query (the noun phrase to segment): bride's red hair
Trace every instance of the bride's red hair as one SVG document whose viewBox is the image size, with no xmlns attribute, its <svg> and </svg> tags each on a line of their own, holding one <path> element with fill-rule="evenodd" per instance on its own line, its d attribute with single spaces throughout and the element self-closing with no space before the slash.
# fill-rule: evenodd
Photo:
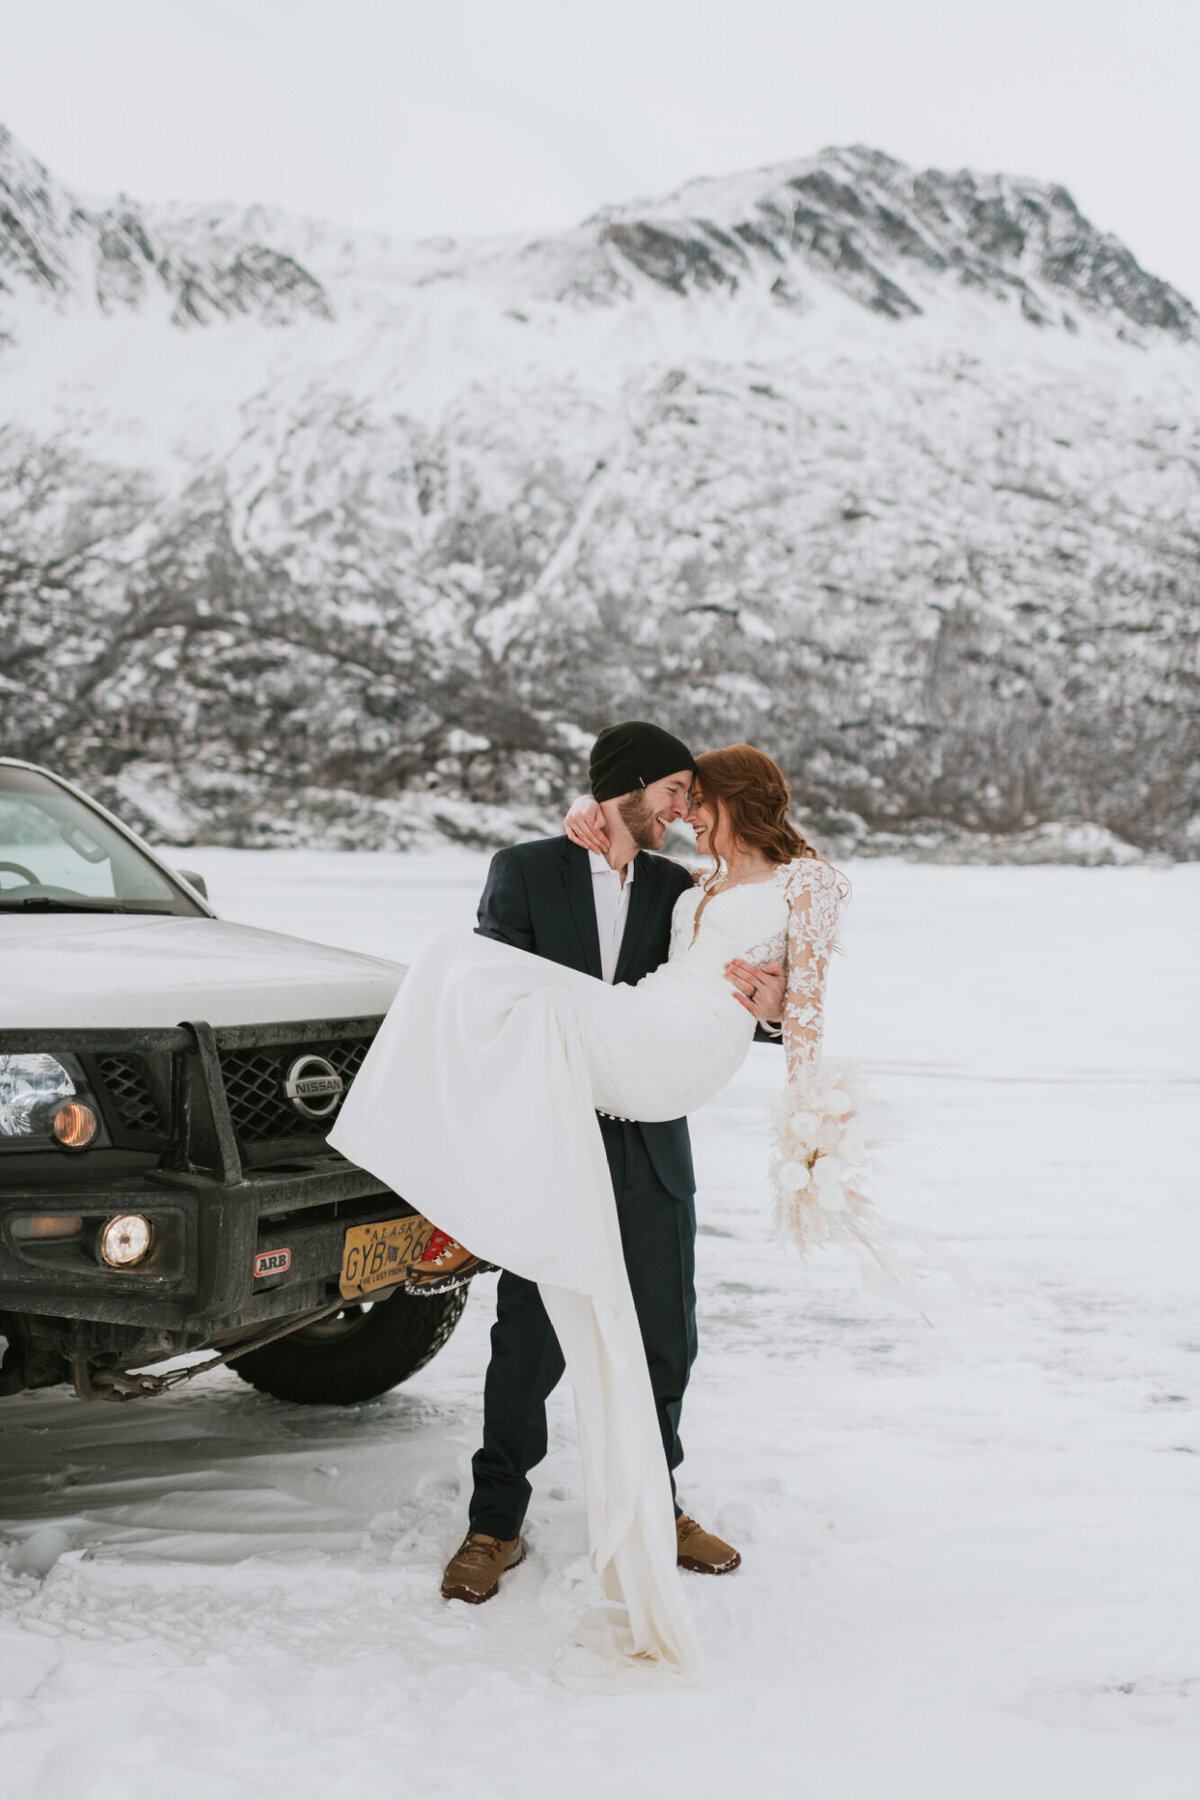
<svg viewBox="0 0 1200 1800">
<path fill-rule="evenodd" d="M 770 862 L 778 864 L 805 857 L 818 858 L 818 853 L 790 821 L 789 814 L 790 796 L 787 782 L 780 767 L 762 751 L 746 744 L 737 744 L 696 757 L 696 776 L 693 795 L 714 808 L 729 826 L 736 839 L 759 852 Z"/>
</svg>

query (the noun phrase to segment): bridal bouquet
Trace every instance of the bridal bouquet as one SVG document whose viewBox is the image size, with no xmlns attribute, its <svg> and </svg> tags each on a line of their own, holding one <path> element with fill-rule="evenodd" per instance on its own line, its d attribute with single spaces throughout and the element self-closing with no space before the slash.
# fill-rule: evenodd
<svg viewBox="0 0 1200 1800">
<path fill-rule="evenodd" d="M 851 1063 L 832 1061 L 807 1064 L 791 1077 L 775 1106 L 775 1132 L 770 1167 L 775 1222 L 782 1234 L 802 1252 L 829 1241 L 851 1239 L 862 1245 L 866 1240 L 865 1224 L 872 1202 L 862 1189 L 870 1147 L 863 1130 Z"/>
</svg>

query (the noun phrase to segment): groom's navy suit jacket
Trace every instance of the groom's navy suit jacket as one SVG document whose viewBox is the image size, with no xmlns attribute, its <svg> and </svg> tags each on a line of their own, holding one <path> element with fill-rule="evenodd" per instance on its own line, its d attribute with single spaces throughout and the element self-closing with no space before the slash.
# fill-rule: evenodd
<svg viewBox="0 0 1200 1800">
<path fill-rule="evenodd" d="M 494 856 L 478 910 L 478 932 L 600 979 L 602 970 L 590 860 L 587 852 L 563 836 L 504 849 Z M 674 902 L 693 883 L 686 868 L 644 850 L 638 856 L 614 981 L 633 985 L 667 959 Z M 676 1199 L 691 1200 L 695 1183 L 687 1121 L 683 1118 L 667 1122 L 640 1122 L 637 1126 L 658 1179 Z"/>
</svg>

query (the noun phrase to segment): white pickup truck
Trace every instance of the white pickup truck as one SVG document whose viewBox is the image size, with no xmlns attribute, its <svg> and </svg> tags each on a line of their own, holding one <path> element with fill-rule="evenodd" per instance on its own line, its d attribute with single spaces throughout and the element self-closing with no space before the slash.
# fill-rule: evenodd
<svg viewBox="0 0 1200 1800">
<path fill-rule="evenodd" d="M 151 848 L 72 784 L 28 763 L 0 758 L 0 1340 L 0 1396 L 69 1381 L 82 1398 L 127 1399 L 158 1392 L 196 1371 L 195 1352 L 212 1352 L 199 1368 L 227 1362 L 252 1385 L 286 1400 L 351 1403 L 385 1392 L 427 1362 L 451 1334 L 467 1291 L 413 1297 L 402 1286 L 406 1264 L 421 1254 L 430 1228 L 402 1199 L 331 1150 L 324 1138 L 405 971 L 390 962 L 219 920 L 199 876 L 176 873 Z M 190 1365 L 156 1373 L 154 1365 L 187 1356 Z"/>
</svg>

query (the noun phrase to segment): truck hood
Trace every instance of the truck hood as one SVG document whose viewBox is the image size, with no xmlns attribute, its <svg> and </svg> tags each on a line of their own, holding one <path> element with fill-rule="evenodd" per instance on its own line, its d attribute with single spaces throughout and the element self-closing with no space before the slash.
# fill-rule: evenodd
<svg viewBox="0 0 1200 1800">
<path fill-rule="evenodd" d="M 215 1026 L 342 1018 L 383 1013 L 389 1007 L 404 973 L 401 965 L 301 939 L 211 918 L 90 914 L 0 914 L 0 1028 L 170 1027 L 184 1020 L 203 1020 Z"/>
</svg>

